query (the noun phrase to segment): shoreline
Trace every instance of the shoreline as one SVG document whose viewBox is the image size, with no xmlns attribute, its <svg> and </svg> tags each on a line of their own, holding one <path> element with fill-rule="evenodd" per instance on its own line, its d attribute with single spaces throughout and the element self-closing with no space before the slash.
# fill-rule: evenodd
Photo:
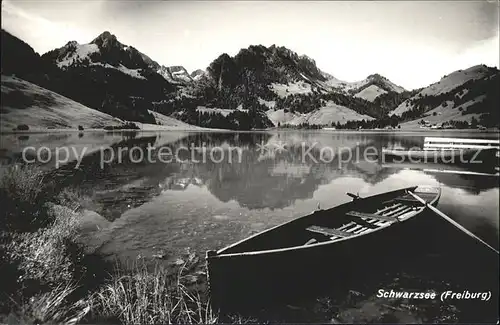
<svg viewBox="0 0 500 325">
<path fill-rule="evenodd" d="M 73 129 L 40 129 L 12 131 L 0 131 L 0 135 L 25 134 L 39 134 L 62 133 L 109 133 L 132 132 L 142 133 L 173 132 L 223 132 L 240 133 L 279 132 L 314 132 L 337 133 L 342 133 L 346 132 L 353 133 L 406 133 L 410 132 L 415 133 L 444 133 L 448 132 L 455 133 L 495 133 L 500 134 L 500 129 L 489 129 L 485 130 L 475 129 L 398 129 L 394 130 L 384 129 L 312 129 L 301 128 L 299 129 L 287 128 L 274 128 L 264 129 L 242 130 L 220 129 L 214 129 L 198 127 L 192 128 L 182 128 L 134 129 L 118 129 L 114 130 L 96 129 L 87 129 L 83 130 Z"/>
<path fill-rule="evenodd" d="M 232 130 L 218 129 L 206 129 L 199 127 L 201 128 L 183 129 L 185 128 L 174 129 L 176 128 L 168 129 L 117 129 L 113 130 L 97 129 L 87 129 L 83 130 L 73 129 L 35 129 L 31 130 L 11 131 L 0 131 L 0 135 L 32 134 L 39 134 L 62 133 L 110 133 L 133 132 L 140 133 L 175 132 L 226 132 Z"/>
</svg>

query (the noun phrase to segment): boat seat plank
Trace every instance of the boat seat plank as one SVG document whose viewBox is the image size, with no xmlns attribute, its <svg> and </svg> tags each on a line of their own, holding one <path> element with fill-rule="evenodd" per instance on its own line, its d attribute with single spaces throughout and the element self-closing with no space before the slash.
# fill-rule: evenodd
<svg viewBox="0 0 500 325">
<path fill-rule="evenodd" d="M 363 234 L 367 232 L 371 231 L 371 229 L 364 229 L 363 231 L 359 232 L 359 234 Z"/>
<path fill-rule="evenodd" d="M 305 229 L 312 232 L 313 232 L 322 234 L 328 236 L 347 237 L 352 236 L 353 234 L 348 232 L 342 231 L 335 229 L 322 227 L 313 225 Z"/>
<path fill-rule="evenodd" d="M 372 224 L 373 219 L 371 220 L 366 220 L 362 218 L 356 218 L 355 224 L 359 225 L 373 229 L 379 228 L 373 222 Z"/>
<path fill-rule="evenodd" d="M 407 218 L 408 216 L 408 214 L 412 213 L 416 213 L 416 210 L 411 209 L 411 210 L 404 211 L 401 215 L 397 216 L 399 217 L 397 218 L 401 220 L 402 218 L 403 220 Z"/>
<path fill-rule="evenodd" d="M 386 221 L 382 220 L 383 221 L 375 220 L 377 222 L 373 223 L 378 226 L 383 226 L 391 223 L 391 221 L 398 221 L 401 216 L 409 212 L 414 211 L 412 207 L 407 207 L 401 210 L 397 213 L 390 216 L 391 220 L 390 221 Z"/>
<path fill-rule="evenodd" d="M 376 212 L 375 215 L 381 215 L 382 217 L 389 216 L 390 216 L 389 220 L 383 219 L 385 220 L 376 219 L 365 218 L 361 219 L 364 220 L 368 223 L 372 225 L 374 225 L 378 227 L 386 225 L 392 223 L 395 219 L 404 214 L 414 209 L 408 206 L 402 206 L 401 204 L 397 204 L 393 206 L 392 207 L 393 209 L 396 205 L 396 209 L 390 211 L 386 208 L 382 210 Z M 386 212 L 382 214 L 381 214 L 384 210 Z"/>
<path fill-rule="evenodd" d="M 402 211 L 406 210 L 407 209 L 411 207 L 403 205 L 397 209 L 392 211 L 388 213 L 383 214 L 383 216 L 385 216 L 393 218 L 397 215 Z"/>
<path fill-rule="evenodd" d="M 378 220 L 389 221 L 395 221 L 397 220 L 393 217 L 386 216 L 374 214 L 358 212 L 356 211 L 351 211 L 346 214 L 347 215 L 352 217 L 365 218 L 370 218 Z"/>
<path fill-rule="evenodd" d="M 359 234 L 365 232 L 366 230 L 370 230 L 370 229 L 365 227 L 361 227 L 361 228 L 353 232 L 355 234 Z"/>
<path fill-rule="evenodd" d="M 346 229 L 352 226 L 358 224 L 355 222 L 351 222 L 347 224 L 346 224 L 339 228 L 336 229 L 341 231 Z"/>
<path fill-rule="evenodd" d="M 382 209 L 377 211 L 375 214 L 380 214 L 384 212 L 388 212 L 387 211 L 398 207 L 402 204 L 401 203 L 397 203 L 386 207 Z"/>
<path fill-rule="evenodd" d="M 410 211 L 413 211 L 413 208 L 411 207 L 406 207 L 406 208 L 393 215 L 390 216 L 393 218 L 398 218 L 402 215 Z"/>
<path fill-rule="evenodd" d="M 356 226 L 345 231 L 347 232 L 354 233 L 355 231 L 360 229 L 364 227 L 361 225 L 356 225 Z"/>
</svg>

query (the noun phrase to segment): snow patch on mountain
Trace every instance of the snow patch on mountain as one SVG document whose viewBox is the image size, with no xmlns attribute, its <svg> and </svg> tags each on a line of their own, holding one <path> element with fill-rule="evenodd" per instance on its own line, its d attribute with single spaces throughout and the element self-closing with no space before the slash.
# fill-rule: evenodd
<svg viewBox="0 0 500 325">
<path fill-rule="evenodd" d="M 174 83 L 188 83 L 193 81 L 193 79 L 184 67 L 180 66 L 172 66 L 168 67 L 162 66 L 157 70 L 157 74 L 158 73 L 164 77 L 167 81 Z"/>
<path fill-rule="evenodd" d="M 353 97 L 356 97 L 361 98 L 372 102 L 379 96 L 388 92 L 385 90 L 375 85 L 370 85 L 359 92 Z"/>
<path fill-rule="evenodd" d="M 205 74 L 206 76 L 206 71 L 200 69 L 196 69 L 198 70 L 193 71 L 190 75 L 191 78 L 196 81 L 203 77 Z"/>
<path fill-rule="evenodd" d="M 93 66 L 101 66 L 110 69 L 114 69 L 122 72 L 135 78 L 142 79 L 146 79 L 145 77 L 140 74 L 141 69 L 130 69 L 120 64 L 118 67 L 116 67 L 107 63 L 104 64 L 99 62 L 94 62 L 96 63 L 91 63 L 88 65 Z"/>
<path fill-rule="evenodd" d="M 122 72 L 136 78 L 141 79 L 147 79 L 140 74 L 141 69 L 130 69 L 120 64 L 120 65 L 117 69 Z"/>
<path fill-rule="evenodd" d="M 168 67 L 162 66 L 143 53 L 139 51 L 132 46 L 125 45 L 119 42 L 115 36 L 108 32 L 104 32 L 88 44 L 79 44 L 75 41 L 69 42 L 63 47 L 47 53 L 59 67 L 64 69 L 74 64 L 85 62 L 91 65 L 101 65 L 107 68 L 114 68 L 119 70 L 136 78 L 145 79 L 140 73 L 138 67 L 145 69 L 149 69 L 161 75 L 168 81 L 172 83 L 188 83 L 194 81 L 184 67 L 180 66 L 172 66 Z M 113 57 L 110 57 L 110 53 L 113 53 Z"/>
<path fill-rule="evenodd" d="M 61 68 L 66 67 L 74 63 L 84 61 L 82 60 L 89 59 L 90 62 L 90 54 L 98 52 L 100 50 L 96 44 L 79 44 L 74 41 L 70 42 L 66 45 L 67 47 L 67 54 L 61 59 L 57 59 L 56 64 Z"/>
</svg>

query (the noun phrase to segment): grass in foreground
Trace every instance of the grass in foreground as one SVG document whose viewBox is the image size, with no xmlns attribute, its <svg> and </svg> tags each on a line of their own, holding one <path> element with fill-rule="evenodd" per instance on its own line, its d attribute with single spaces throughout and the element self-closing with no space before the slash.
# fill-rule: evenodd
<svg viewBox="0 0 500 325">
<path fill-rule="evenodd" d="M 13 323 L 77 323 L 82 321 L 91 322 L 106 319 L 124 324 L 183 323 L 215 323 L 218 319 L 202 291 L 189 289 L 188 284 L 191 259 L 174 272 L 168 272 L 159 266 L 149 271 L 145 264 L 136 264 L 130 272 L 116 270 L 104 278 L 102 266 L 85 253 L 82 245 L 78 243 L 79 203 L 71 200 L 72 195 L 64 192 L 59 197 L 54 195 L 44 173 L 36 167 L 16 167 L 0 169 L 0 199 L 2 206 L 0 213 L 0 269 L 3 285 L 0 294 L 0 322 Z"/>
<path fill-rule="evenodd" d="M 169 273 L 163 268 L 157 266 L 150 272 L 145 264 L 136 264 L 133 270 L 127 273 L 117 271 L 111 280 L 94 295 L 95 311 L 99 317 L 110 318 L 117 318 L 122 324 L 139 324 L 178 323 L 191 324 L 195 323 L 202 324 L 212 324 L 217 322 L 218 318 L 211 308 L 209 303 L 205 301 L 200 293 L 190 289 L 184 284 L 186 277 L 183 272 L 187 269 L 187 261 L 176 273 Z"/>
</svg>

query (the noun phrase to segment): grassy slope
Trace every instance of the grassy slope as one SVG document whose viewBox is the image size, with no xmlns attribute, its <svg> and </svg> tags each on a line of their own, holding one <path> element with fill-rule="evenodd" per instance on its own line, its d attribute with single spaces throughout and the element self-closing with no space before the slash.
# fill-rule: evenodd
<svg viewBox="0 0 500 325">
<path fill-rule="evenodd" d="M 87 107 L 63 96 L 18 78 L 1 75 L 1 90 L 3 99 L 0 114 L 1 118 L 1 122 L 0 126 L 2 131 L 8 131 L 20 124 L 27 124 L 32 130 L 53 128 L 57 129 L 66 128 L 76 129 L 80 125 L 86 128 L 101 128 L 107 125 L 121 125 L 122 121 L 109 115 Z"/>
<path fill-rule="evenodd" d="M 325 106 L 306 114 L 293 113 L 289 112 L 285 113 L 284 110 L 269 110 L 267 113 L 269 119 L 276 125 L 279 123 L 283 125 L 287 124 L 292 125 L 298 125 L 303 123 L 312 124 L 329 124 L 339 122 L 342 124 L 350 120 L 373 120 L 373 118 L 367 115 L 363 115 L 343 106 L 332 103 L 334 102 L 328 101 Z"/>
<path fill-rule="evenodd" d="M 19 125 L 24 124 L 28 125 L 31 131 L 41 131 L 61 129 L 77 129 L 79 125 L 86 129 L 101 129 L 107 126 L 123 124 L 123 121 L 108 114 L 92 109 L 63 96 L 18 78 L 1 75 L 2 105 L 0 111 L 0 130 L 7 133 Z M 191 125 L 155 112 L 151 112 L 161 125 L 136 123 L 142 130 L 196 130 L 201 128 Z"/>
<path fill-rule="evenodd" d="M 446 108 L 441 105 L 427 112 L 425 117 L 420 118 L 402 123 L 400 127 L 407 129 L 416 129 L 420 128 L 419 123 L 423 120 L 430 122 L 432 124 L 440 125 L 444 122 L 452 121 L 466 121 L 470 123 L 474 117 L 478 121 L 481 114 L 470 114 L 462 115 L 462 111 L 459 109 L 461 108 L 465 109 L 467 106 L 472 104 L 476 101 L 480 100 L 480 97 L 476 98 L 476 99 L 456 107 L 454 107 L 454 103 L 450 101 L 448 102 Z"/>
</svg>

